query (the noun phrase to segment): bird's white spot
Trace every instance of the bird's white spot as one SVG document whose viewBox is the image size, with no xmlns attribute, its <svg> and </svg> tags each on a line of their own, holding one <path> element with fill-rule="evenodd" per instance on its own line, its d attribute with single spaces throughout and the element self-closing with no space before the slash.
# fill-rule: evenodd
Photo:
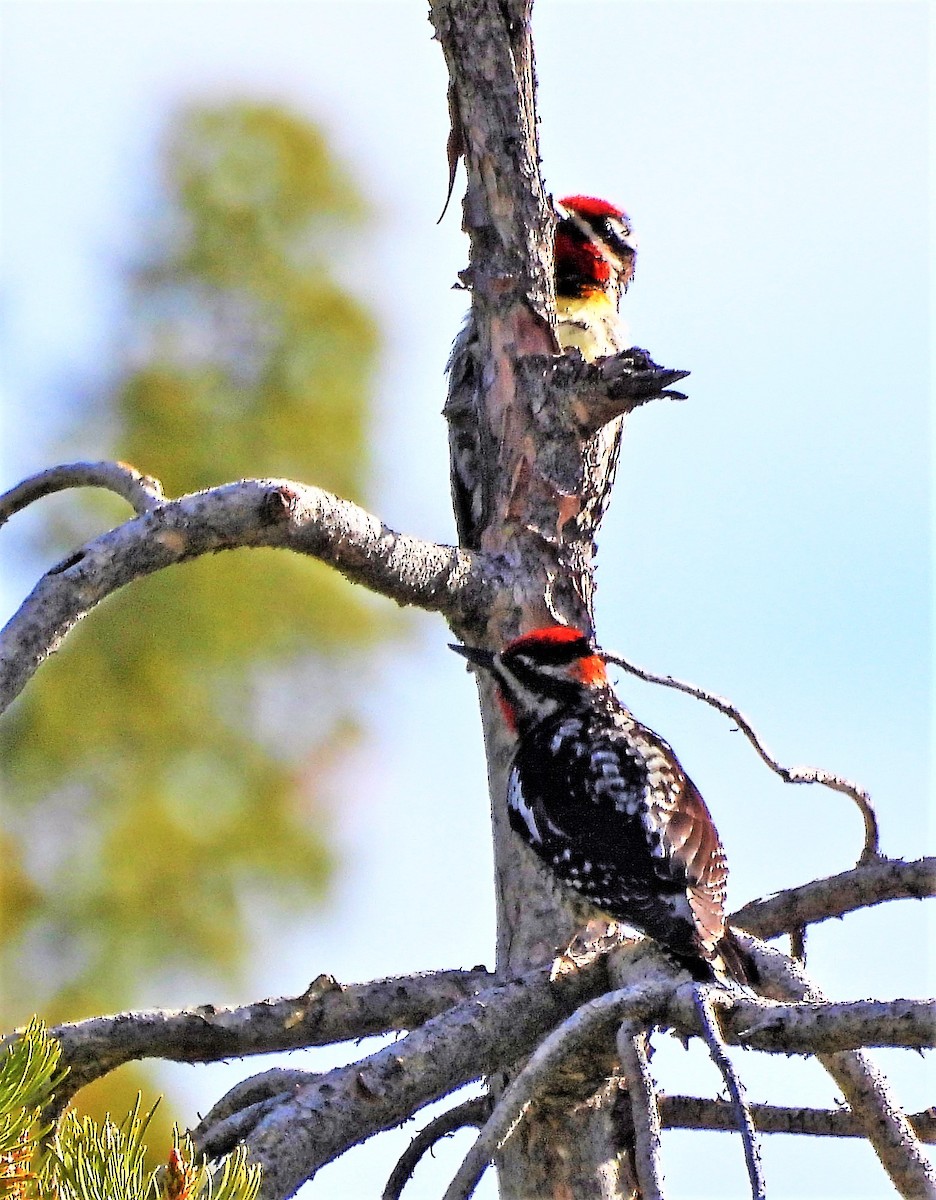
<svg viewBox="0 0 936 1200">
<path fill-rule="evenodd" d="M 540 844 L 543 840 L 532 810 L 525 799 L 518 771 L 514 770 L 510 775 L 508 783 L 507 803 L 509 808 L 520 816 L 528 831 L 530 839 L 534 844 Z"/>
</svg>

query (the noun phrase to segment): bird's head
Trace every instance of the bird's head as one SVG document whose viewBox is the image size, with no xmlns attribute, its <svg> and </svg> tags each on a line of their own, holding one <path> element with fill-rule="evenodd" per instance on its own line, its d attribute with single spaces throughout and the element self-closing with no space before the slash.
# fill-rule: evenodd
<svg viewBox="0 0 936 1200">
<path fill-rule="evenodd" d="M 625 211 L 599 198 L 581 195 L 567 196 L 556 203 L 557 223 L 555 241 L 556 291 L 559 297 L 579 298 L 594 293 L 612 293 L 617 296 L 626 289 L 634 274 L 637 249 L 637 242 L 629 217 Z"/>
<path fill-rule="evenodd" d="M 491 673 L 496 680 L 499 700 L 507 722 L 514 730 L 537 723 L 561 708 L 574 702 L 592 690 L 607 688 L 609 684 L 604 662 L 587 636 L 576 628 L 557 624 L 536 629 L 515 639 L 499 652 L 458 644 L 450 646 L 474 665 Z"/>
</svg>

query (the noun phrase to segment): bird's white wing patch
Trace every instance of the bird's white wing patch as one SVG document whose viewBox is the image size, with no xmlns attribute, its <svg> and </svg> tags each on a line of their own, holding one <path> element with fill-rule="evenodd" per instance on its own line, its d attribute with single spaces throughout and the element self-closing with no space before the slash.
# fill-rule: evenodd
<svg viewBox="0 0 936 1200">
<path fill-rule="evenodd" d="M 543 843 L 543 837 L 536 823 L 535 816 L 524 795 L 519 773 L 515 768 L 509 774 L 507 793 L 507 800 L 508 808 L 519 816 L 528 830 L 530 840 L 534 845 Z"/>
</svg>

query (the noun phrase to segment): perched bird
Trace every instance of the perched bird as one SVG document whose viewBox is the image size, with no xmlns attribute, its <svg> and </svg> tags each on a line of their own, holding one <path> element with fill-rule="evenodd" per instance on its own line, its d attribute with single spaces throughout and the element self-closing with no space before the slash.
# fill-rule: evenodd
<svg viewBox="0 0 936 1200">
<path fill-rule="evenodd" d="M 603 200 L 576 194 L 556 203 L 555 259 L 556 329 L 560 349 L 576 349 L 590 362 L 627 349 L 627 329 L 618 312 L 621 299 L 634 275 L 637 245 L 627 213 Z M 476 331 L 470 314 L 455 343 L 448 363 L 449 387 L 444 413 L 449 423 L 452 496 L 460 544 L 477 550 L 481 533 L 488 521 L 489 496 L 485 476 L 486 452 L 482 442 L 478 418 L 479 369 Z M 616 418 L 598 436 L 604 440 L 604 453 L 609 457 L 608 480 L 616 468 L 623 418 Z"/>
<path fill-rule="evenodd" d="M 697 981 L 730 978 L 740 983 L 754 982 L 754 966 L 725 922 L 727 867 L 722 844 L 706 804 L 667 743 L 635 718 L 613 692 L 602 660 L 587 637 L 577 629 L 558 625 L 534 630 L 514 640 L 499 653 L 462 645 L 451 646 L 471 663 L 493 674 L 504 716 L 517 739 L 509 775 L 507 802 L 511 828 L 528 844 L 559 881 L 600 912 L 648 934 Z"/>
<path fill-rule="evenodd" d="M 634 275 L 637 247 L 630 220 L 624 211 L 600 199 L 584 196 L 570 196 L 557 203 L 556 210 L 558 219 L 555 236 L 555 285 L 558 341 L 563 349 L 576 348 L 589 362 L 627 349 L 627 329 L 618 312 L 622 297 Z"/>
</svg>

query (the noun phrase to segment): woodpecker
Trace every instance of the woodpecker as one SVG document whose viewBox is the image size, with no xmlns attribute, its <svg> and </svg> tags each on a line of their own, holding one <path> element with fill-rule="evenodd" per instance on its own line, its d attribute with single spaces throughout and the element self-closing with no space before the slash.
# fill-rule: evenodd
<svg viewBox="0 0 936 1200">
<path fill-rule="evenodd" d="M 627 348 L 627 328 L 618 312 L 621 300 L 634 274 L 637 244 L 627 212 L 598 198 L 580 195 L 565 197 L 556 204 L 555 258 L 556 331 L 560 349 L 577 349 L 589 363 Z M 479 368 L 475 324 L 470 313 L 455 343 L 448 363 L 449 387 L 444 413 L 449 423 L 452 496 L 460 544 L 477 550 L 487 519 L 488 494 L 484 476 L 487 449 L 482 446 L 477 410 Z M 618 417 L 597 435 L 601 442 L 600 452 L 609 457 L 608 473 L 609 483 L 616 469 L 623 419 Z"/>
<path fill-rule="evenodd" d="M 503 715 L 517 742 L 509 772 L 507 800 L 510 826 L 564 885 L 575 890 L 589 906 L 652 937 L 699 982 L 730 979 L 743 984 L 754 982 L 754 967 L 725 921 L 727 866 L 722 843 L 703 799 L 667 743 L 635 718 L 612 691 L 603 660 L 587 637 L 574 627 L 558 625 L 537 629 L 514 640 L 498 653 L 463 645 L 451 646 L 471 663 L 493 674 Z"/>
</svg>

